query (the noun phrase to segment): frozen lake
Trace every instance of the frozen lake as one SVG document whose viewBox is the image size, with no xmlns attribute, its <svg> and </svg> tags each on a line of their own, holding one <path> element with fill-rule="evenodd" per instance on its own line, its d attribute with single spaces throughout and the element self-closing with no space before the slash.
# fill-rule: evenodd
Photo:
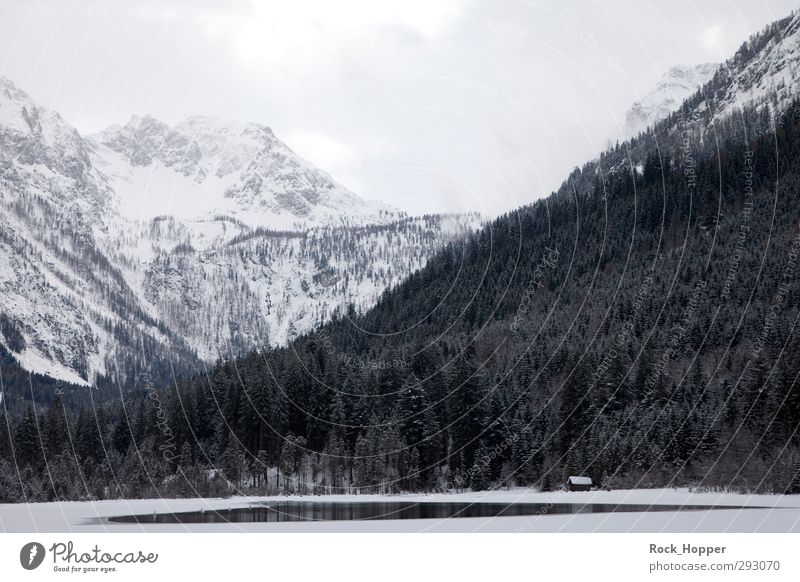
<svg viewBox="0 0 800 582">
<path fill-rule="evenodd" d="M 575 492 L 546 492 L 524 489 L 442 494 L 297 496 L 119 500 L 17 504 L 0 504 L 0 532 L 380 532 L 800 532 L 800 495 L 753 495 L 719 492 L 694 492 L 684 488 Z"/>
<path fill-rule="evenodd" d="M 323 521 L 402 520 L 468 518 L 488 518 L 517 516 L 530 516 L 567 515 L 589 513 L 622 513 L 733 510 L 745 508 L 716 505 L 618 504 L 600 503 L 509 503 L 379 501 L 348 502 L 300 501 L 277 501 L 251 504 L 247 507 L 234 509 L 114 516 L 107 519 L 113 523 L 161 524 L 209 524 L 265 522 L 269 523 Z"/>
</svg>

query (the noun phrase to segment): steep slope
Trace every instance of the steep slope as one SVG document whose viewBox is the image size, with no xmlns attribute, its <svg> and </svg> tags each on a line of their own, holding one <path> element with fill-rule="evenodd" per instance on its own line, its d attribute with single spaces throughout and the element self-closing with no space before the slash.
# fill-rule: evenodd
<svg viewBox="0 0 800 582">
<path fill-rule="evenodd" d="M 7 334 L 2 338 L 24 366 L 31 370 L 51 375 L 73 383 L 86 383 L 94 375 L 107 373 L 108 359 L 128 360 L 132 354 L 124 352 L 148 350 L 155 345 L 193 362 L 191 351 L 179 338 L 171 338 L 148 313 L 118 270 L 98 247 L 95 234 L 103 230 L 113 192 L 107 188 L 91 163 L 89 145 L 58 114 L 44 110 L 7 80 L 0 82 L 0 225 L 0 285 L 3 291 L 0 301 L 0 311 L 21 339 L 12 346 Z M 119 334 L 127 334 L 130 338 L 125 347 L 118 349 Z M 136 321 L 131 321 L 131 312 L 140 312 Z"/>
<path fill-rule="evenodd" d="M 752 37 L 729 59 L 722 65 L 710 83 L 704 87 L 703 91 L 688 103 L 689 107 L 699 110 L 707 109 L 713 111 L 717 118 L 721 118 L 749 105 L 757 104 L 762 107 L 773 107 L 779 113 L 797 97 L 800 80 L 800 14 L 794 14 L 774 23 L 760 33 Z"/>
<path fill-rule="evenodd" d="M 654 91 L 632 106 L 626 117 L 627 134 L 630 138 L 679 109 L 685 119 L 700 120 L 706 131 L 713 130 L 713 121 L 729 119 L 733 114 L 752 108 L 770 108 L 773 115 L 779 115 L 797 95 L 800 79 L 800 15 L 794 14 L 775 22 L 743 44 L 733 56 L 720 65 L 705 64 L 694 67 L 676 67 L 670 70 Z M 674 125 L 674 120 L 666 123 Z"/>
<path fill-rule="evenodd" d="M 172 239 L 176 245 L 155 255 L 143 271 L 142 290 L 145 297 L 171 322 L 171 326 L 200 350 L 202 358 L 211 362 L 221 355 L 230 356 L 244 353 L 256 346 L 284 345 L 288 338 L 307 332 L 326 322 L 338 311 L 352 304 L 358 313 L 372 306 L 383 291 L 402 282 L 409 273 L 424 266 L 428 257 L 445 244 L 471 232 L 480 223 L 477 215 L 449 216 L 439 215 L 405 219 L 387 224 L 358 227 L 319 227 L 299 232 L 242 229 L 236 236 L 227 219 L 218 218 L 207 223 L 182 223 L 170 218 L 151 222 L 152 244 Z M 204 246 L 193 229 L 205 229 L 227 223 L 229 235 Z"/>
<path fill-rule="evenodd" d="M 633 104 L 626 114 L 625 121 L 625 138 L 635 137 L 647 128 L 676 110 L 683 102 L 713 77 L 720 65 L 711 63 L 707 63 L 694 66 L 674 66 L 660 79 L 655 88 L 638 101 Z"/>
</svg>

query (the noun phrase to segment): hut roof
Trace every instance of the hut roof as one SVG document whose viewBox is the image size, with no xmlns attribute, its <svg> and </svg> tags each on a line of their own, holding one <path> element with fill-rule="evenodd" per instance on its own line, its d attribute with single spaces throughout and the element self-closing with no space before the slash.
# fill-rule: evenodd
<svg viewBox="0 0 800 582">
<path fill-rule="evenodd" d="M 592 485 L 592 481 L 590 477 L 578 476 L 569 476 L 568 480 L 570 484 L 579 485 Z"/>
</svg>

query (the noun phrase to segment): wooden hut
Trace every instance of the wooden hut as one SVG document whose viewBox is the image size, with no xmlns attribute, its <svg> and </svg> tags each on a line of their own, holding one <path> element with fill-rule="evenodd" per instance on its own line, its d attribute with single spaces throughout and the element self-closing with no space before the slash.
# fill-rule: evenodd
<svg viewBox="0 0 800 582">
<path fill-rule="evenodd" d="M 567 491 L 589 491 L 593 485 L 591 477 L 579 476 L 569 476 L 567 484 Z"/>
</svg>

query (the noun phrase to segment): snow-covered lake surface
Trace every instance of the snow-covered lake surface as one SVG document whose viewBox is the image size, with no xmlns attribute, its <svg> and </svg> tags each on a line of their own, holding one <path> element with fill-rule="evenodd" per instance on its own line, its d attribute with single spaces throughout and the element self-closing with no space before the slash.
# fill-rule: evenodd
<svg viewBox="0 0 800 582">
<path fill-rule="evenodd" d="M 344 495 L 293 497 L 235 497 L 224 499 L 163 499 L 21 504 L 0 504 L 0 531 L 13 532 L 364 532 L 800 532 L 800 496 L 747 495 L 728 493 L 695 493 L 685 489 L 663 489 L 575 492 L 538 492 L 525 489 L 449 494 L 383 496 L 379 495 Z M 528 516 L 474 517 L 353 521 L 309 521 L 226 523 L 120 523 L 108 521 L 110 517 L 200 511 L 223 511 L 247 508 L 254 504 L 282 501 L 340 503 L 369 502 L 392 503 L 403 502 L 510 503 L 571 504 L 693 505 L 714 506 L 735 506 L 735 509 L 558 514 L 550 513 Z"/>
</svg>

